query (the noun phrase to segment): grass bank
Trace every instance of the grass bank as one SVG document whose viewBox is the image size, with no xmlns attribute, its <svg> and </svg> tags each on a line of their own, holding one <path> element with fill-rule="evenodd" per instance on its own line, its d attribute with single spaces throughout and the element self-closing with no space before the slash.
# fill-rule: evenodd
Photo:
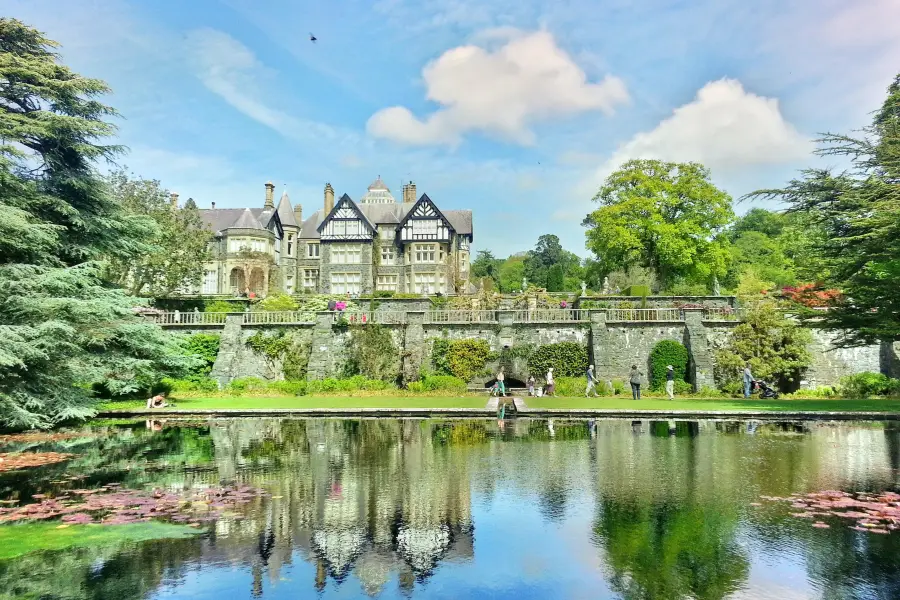
<svg viewBox="0 0 900 600">
<path fill-rule="evenodd" d="M 723 411 L 746 412 L 750 411 L 827 412 L 900 412 L 900 400 L 880 399 L 855 400 L 847 399 L 781 399 L 777 400 L 711 399 L 699 399 L 695 398 L 671 400 L 652 398 L 635 401 L 622 396 L 610 398 L 558 397 L 523 398 L 530 409 L 657 410 L 688 411 Z M 241 396 L 224 395 L 217 396 L 175 399 L 175 408 L 179 410 L 310 409 L 363 409 L 374 408 L 395 409 L 399 408 L 426 409 L 484 408 L 488 398 L 484 395 L 470 395 L 458 397 L 420 397 L 380 395 L 365 397 L 318 396 Z M 144 408 L 144 402 L 109 402 L 100 407 L 101 411 Z"/>
</svg>

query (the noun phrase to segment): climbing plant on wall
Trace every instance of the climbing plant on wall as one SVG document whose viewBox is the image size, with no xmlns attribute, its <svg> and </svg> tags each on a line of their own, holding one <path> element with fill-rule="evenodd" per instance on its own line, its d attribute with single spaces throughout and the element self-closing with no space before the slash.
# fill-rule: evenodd
<svg viewBox="0 0 900 600">
<path fill-rule="evenodd" d="M 561 342 L 553 344 L 541 345 L 528 357 L 528 366 L 531 373 L 537 376 L 543 376 L 552 366 L 555 377 L 575 377 L 584 375 L 588 365 L 588 354 L 586 346 L 573 342 Z"/>
<path fill-rule="evenodd" d="M 467 382 L 484 371 L 487 362 L 497 356 L 491 352 L 488 342 L 481 339 L 467 339 L 455 340 L 435 339 L 432 344 L 431 362 L 435 373 L 441 375 L 452 375 Z"/>
<path fill-rule="evenodd" d="M 311 348 L 311 344 L 283 330 L 277 330 L 269 333 L 259 330 L 247 339 L 246 344 L 257 354 L 262 356 L 273 375 L 278 373 L 279 367 L 285 379 L 290 380 L 305 380 Z"/>
<path fill-rule="evenodd" d="M 396 381 L 400 374 L 400 354 L 393 340 L 390 329 L 376 324 L 350 326 L 350 337 L 347 347 L 347 360 L 345 364 L 345 374 L 350 376 L 357 375 L 362 375 L 369 379 L 376 379 L 386 381 Z"/>
<path fill-rule="evenodd" d="M 665 386 L 667 366 L 672 364 L 674 373 L 675 381 L 684 381 L 686 376 L 689 357 L 687 348 L 676 340 L 662 340 L 653 347 L 650 354 L 650 383 L 652 391 L 661 389 Z"/>
<path fill-rule="evenodd" d="M 196 357 L 204 361 L 192 369 L 188 377 L 207 377 L 211 371 L 219 350 L 220 342 L 220 336 L 215 334 L 198 333 L 187 337 L 185 341 L 185 354 Z"/>
</svg>

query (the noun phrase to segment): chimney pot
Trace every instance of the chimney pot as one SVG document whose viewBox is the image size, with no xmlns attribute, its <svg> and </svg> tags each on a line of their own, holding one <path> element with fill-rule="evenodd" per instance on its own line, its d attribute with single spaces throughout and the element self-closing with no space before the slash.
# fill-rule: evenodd
<svg viewBox="0 0 900 600">
<path fill-rule="evenodd" d="M 211 202 L 211 206 L 213 210 L 214 208 L 215 210 L 216 204 L 215 202 Z"/>
<path fill-rule="evenodd" d="M 170 203 L 173 208 L 177 208 L 178 206 L 178 199 L 179 195 L 176 193 L 172 192 L 171 194 L 170 192 Z"/>
</svg>

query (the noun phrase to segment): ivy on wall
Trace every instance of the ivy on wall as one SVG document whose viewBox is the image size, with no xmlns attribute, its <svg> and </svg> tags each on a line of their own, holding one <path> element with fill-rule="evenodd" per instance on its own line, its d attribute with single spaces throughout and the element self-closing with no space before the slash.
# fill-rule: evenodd
<svg viewBox="0 0 900 600">
<path fill-rule="evenodd" d="M 576 377 L 583 376 L 587 369 L 588 363 L 588 354 L 587 347 L 575 342 L 561 342 L 553 344 L 541 345 L 528 357 L 528 366 L 531 373 L 537 376 L 543 376 L 552 366 L 555 377 Z"/>
<path fill-rule="evenodd" d="M 484 372 L 486 363 L 497 358 L 496 354 L 491 352 L 488 342 L 482 339 L 467 339 L 453 340 L 437 339 L 433 341 L 431 360 L 435 372 L 440 375 L 451 375 L 467 382 Z"/>
<path fill-rule="evenodd" d="M 288 380 L 302 380 L 306 378 L 311 346 L 310 342 L 304 342 L 283 330 L 277 330 L 268 334 L 263 331 L 259 330 L 247 339 L 246 344 L 255 353 L 263 357 L 272 374 L 278 373 L 279 365 L 284 378 Z"/>
<path fill-rule="evenodd" d="M 349 376 L 362 375 L 369 379 L 376 379 L 386 381 L 396 381 L 400 375 L 400 353 L 393 340 L 390 329 L 376 324 L 351 326 L 349 341 L 347 345 L 347 360 L 345 364 L 345 374 Z"/>
</svg>

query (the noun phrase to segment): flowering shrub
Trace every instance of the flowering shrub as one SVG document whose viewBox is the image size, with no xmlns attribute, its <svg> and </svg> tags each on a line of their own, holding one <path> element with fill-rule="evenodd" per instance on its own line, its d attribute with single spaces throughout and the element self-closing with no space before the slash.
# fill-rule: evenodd
<svg viewBox="0 0 900 600">
<path fill-rule="evenodd" d="M 839 290 L 833 289 L 823 289 L 817 284 L 804 284 L 796 287 L 787 287 L 783 288 L 782 293 L 784 297 L 794 302 L 809 308 L 818 308 L 830 306 L 840 299 L 841 294 Z"/>
</svg>

